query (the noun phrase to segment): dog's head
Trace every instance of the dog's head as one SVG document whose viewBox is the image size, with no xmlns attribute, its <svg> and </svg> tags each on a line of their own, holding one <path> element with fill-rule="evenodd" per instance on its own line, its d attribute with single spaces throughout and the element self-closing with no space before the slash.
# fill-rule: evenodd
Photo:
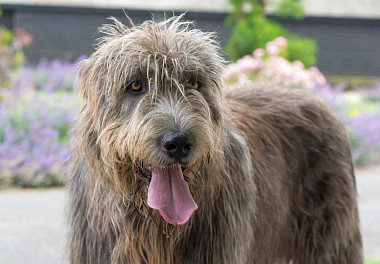
<svg viewBox="0 0 380 264">
<path fill-rule="evenodd" d="M 165 220 L 173 224 L 184 224 L 197 207 L 190 192 L 194 194 L 201 183 L 206 181 L 198 172 L 219 149 L 223 131 L 223 117 L 220 73 L 224 62 L 218 54 L 218 47 L 210 35 L 192 28 L 191 23 L 181 21 L 180 16 L 161 23 L 148 21 L 139 26 L 128 27 L 114 19 L 114 24 L 103 27 L 102 32 L 106 35 L 100 41 L 98 48 L 88 59 L 80 63 L 78 73 L 76 88 L 80 98 L 80 112 L 73 132 L 79 135 L 83 151 L 89 162 L 108 183 L 129 194 L 134 192 L 136 185 L 143 182 L 148 188 L 147 198 L 149 206 L 160 211 Z"/>
</svg>

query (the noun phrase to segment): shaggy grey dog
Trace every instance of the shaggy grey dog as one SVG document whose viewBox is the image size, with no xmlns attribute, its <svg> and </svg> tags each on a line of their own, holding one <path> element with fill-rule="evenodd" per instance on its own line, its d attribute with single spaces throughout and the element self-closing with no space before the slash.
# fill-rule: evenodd
<svg viewBox="0 0 380 264">
<path fill-rule="evenodd" d="M 79 98 L 79 112 L 73 127 L 71 162 L 68 186 L 70 234 L 69 247 L 71 263 L 183 263 L 239 263 L 362 264 L 362 248 L 357 206 L 355 182 L 346 130 L 327 106 L 308 92 L 247 84 L 223 88 L 221 77 L 224 62 L 218 54 L 218 47 L 210 35 L 191 28 L 191 24 L 173 18 L 161 23 L 148 21 L 139 26 L 128 27 L 115 20 L 114 24 L 102 28 L 105 35 L 94 53 L 79 65 L 76 87 Z"/>
</svg>

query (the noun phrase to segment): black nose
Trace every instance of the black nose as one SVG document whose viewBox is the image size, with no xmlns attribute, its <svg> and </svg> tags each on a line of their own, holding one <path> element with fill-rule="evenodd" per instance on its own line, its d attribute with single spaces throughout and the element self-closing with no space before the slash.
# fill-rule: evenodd
<svg viewBox="0 0 380 264">
<path fill-rule="evenodd" d="M 181 133 L 172 133 L 165 135 L 162 141 L 162 146 L 163 150 L 169 157 L 174 158 L 184 158 L 188 156 L 193 146 L 193 140 L 191 136 L 187 133 L 185 133 L 179 132 Z"/>
</svg>

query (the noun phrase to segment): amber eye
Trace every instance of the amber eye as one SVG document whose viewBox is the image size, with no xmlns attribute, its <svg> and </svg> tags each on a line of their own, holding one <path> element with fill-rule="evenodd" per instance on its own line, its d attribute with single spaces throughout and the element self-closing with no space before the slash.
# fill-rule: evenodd
<svg viewBox="0 0 380 264">
<path fill-rule="evenodd" d="M 131 91 L 136 93 L 137 92 L 141 92 L 143 90 L 142 87 L 141 83 L 139 81 L 136 81 L 132 82 L 132 83 L 128 85 L 128 89 Z"/>
<path fill-rule="evenodd" d="M 198 90 L 201 86 L 201 84 L 197 81 L 191 81 L 190 84 L 190 88 L 193 89 Z"/>
</svg>

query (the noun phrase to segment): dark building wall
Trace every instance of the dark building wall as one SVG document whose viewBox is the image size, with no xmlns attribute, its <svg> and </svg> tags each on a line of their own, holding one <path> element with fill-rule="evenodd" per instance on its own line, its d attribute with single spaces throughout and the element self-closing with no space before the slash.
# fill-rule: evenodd
<svg viewBox="0 0 380 264">
<path fill-rule="evenodd" d="M 310 37 L 316 40 L 319 47 L 319 51 L 317 57 L 319 68 L 324 72 L 329 74 L 344 75 L 359 75 L 380 76 L 380 20 L 337 18 L 306 18 L 300 22 L 290 21 L 280 21 L 284 26 L 297 35 Z"/>
<path fill-rule="evenodd" d="M 48 7 L 39 9 L 24 7 L 14 11 L 12 19 L 14 28 L 19 27 L 26 30 L 34 35 L 34 44 L 26 50 L 26 55 L 30 61 L 38 61 L 41 57 L 54 58 L 60 58 L 74 60 L 81 55 L 91 53 L 96 39 L 100 35 L 97 33 L 98 27 L 107 22 L 107 17 L 115 14 L 103 12 L 105 13 L 96 12 L 92 13 L 91 10 L 78 10 L 82 12 L 77 12 L 73 9 Z"/>
<path fill-rule="evenodd" d="M 96 38 L 100 36 L 97 32 L 98 27 L 107 22 L 107 17 L 115 16 L 127 21 L 123 12 L 127 12 L 136 25 L 154 16 L 157 21 L 164 18 L 164 12 L 153 12 L 134 10 L 124 10 L 88 8 L 6 5 L 2 5 L 4 12 L 0 22 L 14 28 L 19 27 L 23 28 L 35 35 L 35 40 L 32 46 L 26 50 L 26 54 L 31 61 L 38 61 L 41 57 L 70 59 L 74 60 L 82 54 L 91 54 Z M 279 20 L 283 25 L 296 34 L 310 37 L 316 40 L 319 46 L 318 59 L 318 66 L 325 74 L 336 75 L 359 75 L 380 76 L 380 20 L 329 18 L 307 18 L 299 22 L 291 20 Z M 223 22 L 227 13 L 210 13 L 186 12 L 186 19 L 195 21 L 198 27 L 206 31 L 216 31 L 219 40 L 223 46 L 230 33 L 230 29 L 225 27 Z M 173 12 L 169 11 L 165 13 L 170 16 Z"/>
<path fill-rule="evenodd" d="M 39 60 L 42 56 L 50 58 L 62 58 L 72 60 L 83 54 L 88 54 L 92 51 L 92 47 L 97 31 L 98 26 L 106 22 L 102 16 L 89 14 L 54 13 L 48 12 L 36 12 L 20 11 L 14 13 L 14 26 L 23 28 L 34 35 L 34 44 L 26 50 L 26 54 L 29 60 L 34 61 Z"/>
<path fill-rule="evenodd" d="M 10 10 L 3 10 L 2 12 L 2 16 L 0 18 L 0 25 L 4 25 L 8 28 L 12 28 L 12 13 L 14 13 Z"/>
<path fill-rule="evenodd" d="M 128 24 L 124 11 L 136 25 L 154 16 L 156 20 L 163 20 L 165 16 L 163 12 L 154 12 L 134 10 L 120 10 L 106 9 L 84 8 L 48 7 L 24 6 L 12 6 L 6 5 L 2 7 L 6 10 L 12 10 L 11 23 L 13 28 L 19 27 L 24 29 L 33 34 L 35 39 L 33 45 L 25 51 L 27 56 L 30 61 L 38 61 L 41 57 L 54 58 L 61 58 L 73 60 L 81 55 L 91 53 L 98 37 L 102 35 L 98 33 L 98 28 L 102 25 L 110 22 L 107 18 L 113 16 L 117 17 Z M 218 35 L 219 41 L 223 44 L 228 37 L 230 30 L 223 28 L 223 20 L 226 14 L 213 14 L 195 13 L 187 12 L 186 19 L 197 21 L 196 26 L 206 31 L 218 31 Z M 173 12 L 166 12 L 169 17 Z"/>
</svg>

